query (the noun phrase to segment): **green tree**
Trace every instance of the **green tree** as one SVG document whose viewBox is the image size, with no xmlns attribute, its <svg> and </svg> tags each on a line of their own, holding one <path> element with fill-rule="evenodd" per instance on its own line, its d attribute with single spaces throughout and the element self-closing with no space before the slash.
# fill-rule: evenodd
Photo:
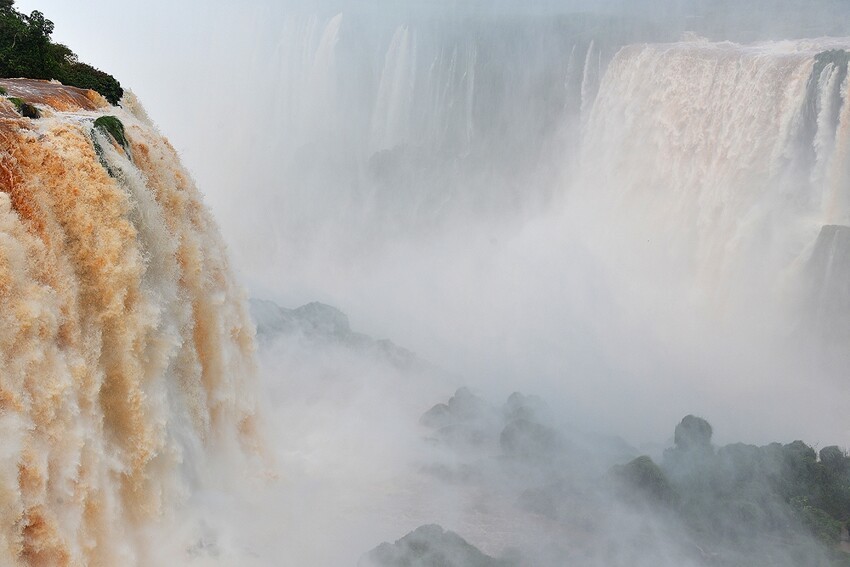
<svg viewBox="0 0 850 567">
<path fill-rule="evenodd" d="M 0 77 L 24 77 L 38 79 L 56 79 L 64 84 L 94 90 L 101 93 L 110 103 L 116 104 L 123 95 L 123 90 L 117 80 L 110 75 L 80 61 L 69 47 L 50 41 L 55 25 L 42 13 L 36 10 L 27 15 L 14 10 L 14 0 L 0 0 Z"/>
</svg>

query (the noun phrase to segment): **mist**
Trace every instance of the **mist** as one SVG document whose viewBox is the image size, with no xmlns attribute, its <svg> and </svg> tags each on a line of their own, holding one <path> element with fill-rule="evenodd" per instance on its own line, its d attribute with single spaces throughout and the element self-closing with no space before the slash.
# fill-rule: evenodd
<svg viewBox="0 0 850 567">
<path fill-rule="evenodd" d="M 702 123 L 687 122 L 687 106 L 676 129 L 718 136 L 700 155 L 683 145 L 668 156 L 655 156 L 639 142 L 653 130 L 616 131 L 615 117 L 593 108 L 610 63 L 623 45 L 678 40 L 686 29 L 680 14 L 706 9 L 684 5 L 671 12 L 656 3 L 637 16 L 617 5 L 455 6 L 299 5 L 213 6 L 191 38 L 195 57 L 173 80 L 202 95 L 180 109 L 171 135 L 203 186 L 251 294 L 292 308 L 315 299 L 341 308 L 366 334 L 390 338 L 473 385 L 507 395 L 521 384 L 564 403 L 565 412 L 597 427 L 656 436 L 669 433 L 670 424 L 692 411 L 738 422 L 728 438 L 766 441 L 787 426 L 783 435 L 836 437 L 847 432 L 830 408 L 836 397 L 823 369 L 811 370 L 808 361 L 774 361 L 797 322 L 787 292 L 823 224 L 842 221 L 812 218 L 814 208 L 775 207 L 777 218 L 746 236 L 728 232 L 688 249 L 697 232 L 712 231 L 710 193 L 718 188 L 746 196 L 741 207 L 727 206 L 728 223 L 742 224 L 765 205 L 747 183 L 779 166 L 771 155 L 749 156 L 741 146 L 727 167 L 715 164 L 718 143 L 743 112 L 786 113 L 789 123 L 809 73 L 801 53 L 796 92 L 743 102 L 732 93 L 717 101 Z M 801 403 L 795 384 L 807 389 L 811 380 L 825 382 L 822 400 L 815 395 L 802 423 L 788 424 L 783 408 Z M 622 212 L 623 186 L 655 192 L 660 205 Z M 672 111 L 699 87 L 700 70 L 667 87 Z M 752 127 L 751 134 L 727 141 L 744 145 L 757 135 L 770 153 L 791 134 Z M 678 169 L 649 175 L 629 164 L 674 163 Z M 162 121 L 176 112 L 156 109 L 156 96 L 144 96 L 153 116 Z M 781 66 L 780 46 L 765 47 L 750 59 L 755 63 L 777 50 L 775 66 Z M 676 209 L 675 195 L 691 192 L 690 210 Z M 788 52 L 827 50 L 830 44 L 786 48 Z M 667 415 L 643 415 L 660 398 Z M 745 410 L 765 413 L 749 423 L 737 417 Z M 730 78 L 743 91 L 752 86 L 743 75 Z M 212 41 L 223 26 L 234 41 Z M 786 77 L 763 80 L 765 94 Z M 603 401 L 617 408 L 601 417 L 597 409 Z M 703 182 L 697 178 L 713 167 L 717 178 Z M 728 179 L 738 167 L 752 178 Z M 754 403 L 763 396 L 785 398 L 769 404 Z M 636 98 L 622 112 L 641 111 Z M 785 241 L 754 244 L 756 237 Z M 751 247 L 724 255 L 723 248 Z M 610 95 L 625 99 L 613 83 Z M 637 147 L 615 145 L 633 138 Z M 647 97 L 661 91 L 647 84 Z M 681 48 L 683 59 L 697 52 Z"/>
<path fill-rule="evenodd" d="M 258 327 L 259 396 L 271 462 L 269 478 L 199 493 L 186 506 L 197 518 L 186 565 L 384 565 L 369 550 L 435 523 L 504 565 L 672 565 L 804 563 L 774 550 L 773 532 L 733 533 L 753 546 L 736 547 L 693 530 L 633 486 L 627 463 L 649 454 L 682 493 L 696 485 L 686 463 L 699 462 L 725 480 L 723 445 L 805 441 L 816 448 L 848 445 L 847 399 L 847 246 L 824 228 L 850 226 L 848 63 L 850 9 L 837 1 L 740 3 L 699 1 L 375 2 L 153 2 L 123 5 L 20 0 L 19 10 L 41 9 L 56 22 L 55 37 L 129 86 L 184 159 L 218 224 Z M 674 440 L 675 426 L 691 413 L 710 421 L 714 434 L 692 446 Z M 789 503 L 777 502 L 771 522 L 797 526 Z M 800 535 L 812 564 L 826 564 L 827 551 Z M 449 413 L 431 424 L 423 415 L 441 402 Z M 523 424 L 518 449 L 509 435 L 518 420 Z M 451 564 L 471 564 L 460 545 Z"/>
</svg>

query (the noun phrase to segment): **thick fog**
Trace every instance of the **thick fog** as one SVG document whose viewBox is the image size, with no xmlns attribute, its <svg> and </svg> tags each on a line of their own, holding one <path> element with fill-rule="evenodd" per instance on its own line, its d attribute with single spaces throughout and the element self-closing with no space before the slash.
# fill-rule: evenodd
<svg viewBox="0 0 850 567">
<path fill-rule="evenodd" d="M 211 513 L 192 559 L 199 565 L 353 565 L 367 551 L 430 523 L 452 530 L 490 556 L 518 553 L 520 564 L 675 565 L 706 563 L 674 520 L 615 498 L 616 489 L 598 484 L 611 468 L 646 453 L 659 463 L 683 415 L 696 414 L 712 422 L 715 444 L 805 441 L 818 447 L 848 444 L 846 358 L 848 301 L 845 233 L 822 228 L 849 225 L 847 61 L 818 55 L 850 47 L 847 7 L 838 2 L 753 3 L 678 1 L 520 2 L 150 2 L 125 5 L 18 1 L 19 10 L 42 9 L 56 24 L 55 37 L 132 89 L 183 157 L 217 219 L 258 321 L 258 360 L 273 478 L 235 493 L 203 494 L 192 504 Z M 511 445 L 513 392 L 535 397 L 532 423 L 558 433 L 530 454 Z M 433 428 L 419 417 L 462 387 L 474 409 Z M 545 513 L 525 502 L 536 491 L 559 505 Z M 331 305 L 348 315 L 323 307 L 290 312 L 311 301 Z"/>
</svg>

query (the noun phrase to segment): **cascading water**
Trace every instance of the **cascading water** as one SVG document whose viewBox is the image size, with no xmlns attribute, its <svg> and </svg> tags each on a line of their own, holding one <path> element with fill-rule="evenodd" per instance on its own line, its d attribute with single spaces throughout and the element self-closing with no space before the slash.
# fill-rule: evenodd
<svg viewBox="0 0 850 567">
<path fill-rule="evenodd" d="M 680 516 L 631 508 L 602 485 L 628 460 L 646 451 L 660 463 L 661 443 L 633 449 L 628 442 L 659 441 L 686 412 L 702 413 L 718 423 L 717 437 L 756 443 L 803 438 L 845 442 L 846 389 L 800 355 L 802 334 L 847 342 L 850 304 L 849 106 L 846 40 L 817 40 L 744 45 L 700 40 L 663 45 L 679 32 L 647 24 L 640 2 L 629 2 L 628 18 L 514 7 L 510 2 L 481 2 L 464 17 L 439 2 L 322 10 L 310 2 L 265 2 L 261 8 L 211 3 L 220 20 L 193 35 L 194 63 L 173 80 L 215 96 L 194 96 L 178 112 L 193 127 L 187 154 L 195 153 L 228 238 L 256 295 L 294 306 L 304 299 L 334 302 L 352 317 L 316 303 L 292 311 L 258 300 L 258 320 L 268 333 L 258 362 L 282 480 L 235 493 L 204 489 L 263 449 L 256 434 L 251 328 L 216 230 L 185 170 L 130 95 L 114 108 L 90 93 L 36 81 L 0 81 L 10 94 L 38 105 L 44 117 L 27 121 L 0 98 L 0 363 L 0 431 L 4 440 L 0 465 L 0 565 L 191 565 L 196 567 L 352 564 L 365 550 L 435 521 L 493 556 L 521 557 L 533 565 L 699 565 L 734 561 L 713 538 L 678 525 Z M 770 534 L 751 556 L 775 565 L 793 545 Z M 724 525 L 745 547 L 759 529 Z M 753 518 L 763 506 L 749 501 L 731 511 Z M 353 331 L 390 337 L 417 354 Z M 692 23 L 684 1 L 678 3 L 677 22 Z M 198 529 L 174 536 L 189 515 Z M 589 430 L 628 435 L 626 440 L 585 434 Z M 219 41 L 220 29 L 250 42 Z M 737 446 L 724 453 L 734 458 L 756 447 Z M 801 322 L 797 299 L 811 316 Z"/>
<path fill-rule="evenodd" d="M 92 92 L 39 81 L 0 81 L 9 94 L 38 105 L 43 115 L 39 120 L 21 119 L 7 99 L 0 100 L 0 304 L 0 433 L 4 441 L 0 473 L 0 563 L 10 566 L 117 565 L 163 564 L 164 530 L 180 504 L 208 481 L 218 455 L 235 464 L 257 449 L 253 379 L 253 332 L 239 288 L 235 285 L 217 229 L 171 146 L 156 131 L 130 94 L 122 107 L 112 107 Z M 123 130 L 94 126 L 102 115 L 116 116 Z"/>
<path fill-rule="evenodd" d="M 644 237 L 629 244 L 643 262 L 661 260 L 670 278 L 683 278 L 694 292 L 708 299 L 709 305 L 740 304 L 757 298 L 788 301 L 787 293 L 797 285 L 822 226 L 849 223 L 847 153 L 849 111 L 846 42 L 825 40 L 816 42 L 768 43 L 749 46 L 701 41 L 626 47 L 614 58 L 603 81 L 586 132 L 581 160 L 583 171 L 575 187 L 576 201 L 599 212 L 605 211 L 620 234 Z"/>
<path fill-rule="evenodd" d="M 264 57 L 252 57 L 241 82 L 252 101 L 238 109 L 232 128 L 246 132 L 223 142 L 236 160 L 251 164 L 241 182 L 258 188 L 242 206 L 240 216 L 276 210 L 281 221 L 257 230 L 254 223 L 235 237 L 240 247 L 256 251 L 257 264 L 282 251 L 294 251 L 281 261 L 292 267 L 310 258 L 318 241 L 342 248 L 333 251 L 347 258 L 375 248 L 381 238 L 419 236 L 465 216 L 505 218 L 518 210 L 539 212 L 551 199 L 561 176 L 572 174 L 583 116 L 590 112 L 605 65 L 623 42 L 649 36 L 644 28 L 624 29 L 616 19 L 589 15 L 564 16 L 554 19 L 533 15 L 518 18 L 497 15 L 462 20 L 435 13 L 376 18 L 357 10 L 301 14 L 281 8 L 255 24 Z M 266 121 L 276 126 L 259 134 L 249 127 Z M 304 243 L 304 235 L 315 231 L 327 236 Z M 229 235 L 234 218 L 221 218 Z M 221 195 L 222 202 L 232 202 L 234 195 Z M 274 164 L 272 180 L 267 164 Z"/>
</svg>

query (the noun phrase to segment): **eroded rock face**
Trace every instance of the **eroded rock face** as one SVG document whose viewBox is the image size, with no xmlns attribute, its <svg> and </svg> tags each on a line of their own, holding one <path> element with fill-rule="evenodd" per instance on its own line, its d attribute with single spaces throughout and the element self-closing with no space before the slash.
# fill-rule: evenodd
<svg viewBox="0 0 850 567">
<path fill-rule="evenodd" d="M 524 419 L 516 419 L 507 424 L 500 435 L 500 445 L 504 453 L 509 456 L 530 459 L 550 459 L 561 454 L 569 449 L 569 445 L 562 435 L 552 428 Z"/>
</svg>

